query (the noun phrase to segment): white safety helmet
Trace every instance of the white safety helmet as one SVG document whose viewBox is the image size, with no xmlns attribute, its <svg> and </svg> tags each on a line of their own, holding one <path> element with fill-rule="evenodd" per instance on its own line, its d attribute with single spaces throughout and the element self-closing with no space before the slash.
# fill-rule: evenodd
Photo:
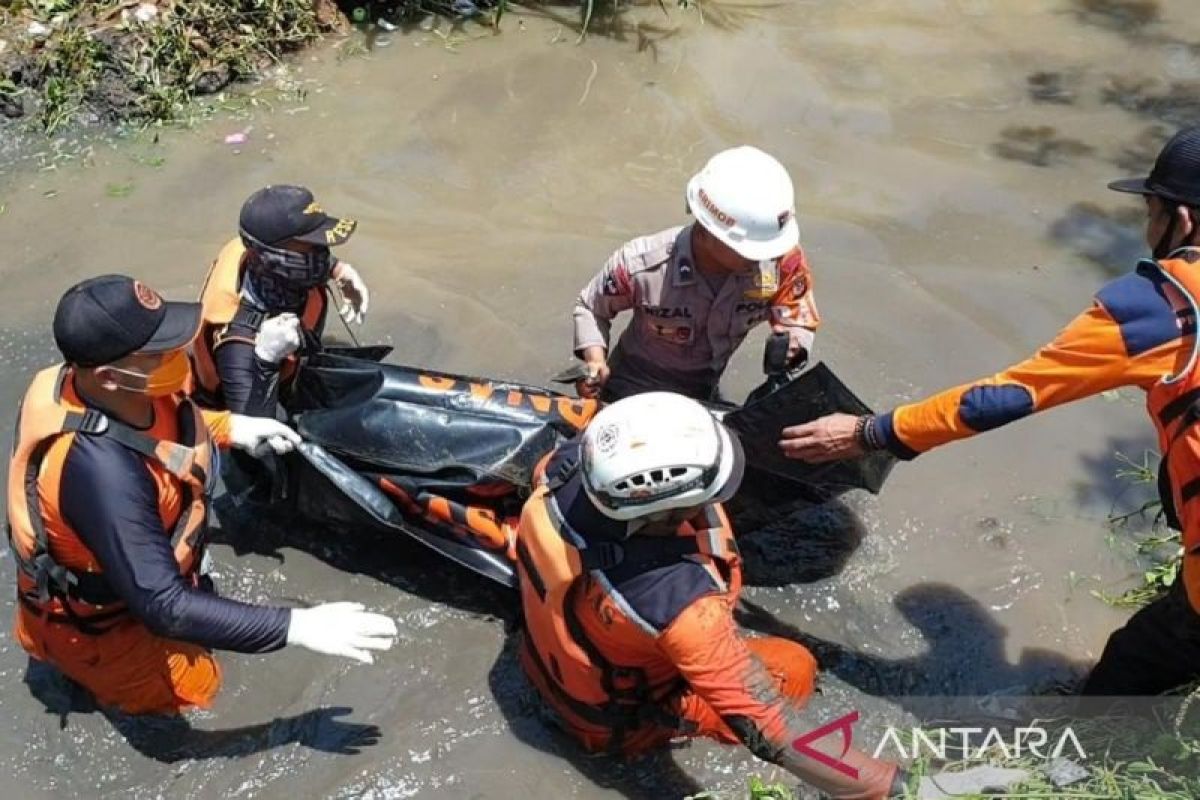
<svg viewBox="0 0 1200 800">
<path fill-rule="evenodd" d="M 740 146 L 717 153 L 688 183 L 686 193 L 688 208 L 702 226 L 719 240 L 747 259 L 765 261 L 781 258 L 799 243 L 799 231 L 795 216 L 795 204 L 793 184 L 784 166 L 772 156 L 752 146 Z"/>
<path fill-rule="evenodd" d="M 625 398 L 600 410 L 589 424 L 582 438 L 581 478 L 586 494 L 603 514 L 613 519 L 628 521 L 669 510 L 692 508 L 729 499 L 740 485 L 744 464 L 740 443 L 698 401 L 670 392 L 652 392 Z"/>
</svg>

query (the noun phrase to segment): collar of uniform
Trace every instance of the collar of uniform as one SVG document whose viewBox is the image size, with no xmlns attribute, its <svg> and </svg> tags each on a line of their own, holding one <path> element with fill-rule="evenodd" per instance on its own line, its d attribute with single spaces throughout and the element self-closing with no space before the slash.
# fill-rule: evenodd
<svg viewBox="0 0 1200 800">
<path fill-rule="evenodd" d="M 609 517 L 600 512 L 588 496 L 582 484 L 582 476 L 577 468 L 574 474 L 552 492 L 555 501 L 563 518 L 569 527 L 587 540 L 595 541 L 599 540 L 620 541 L 627 538 L 627 524 Z"/>
<path fill-rule="evenodd" d="M 674 250 L 671 262 L 671 282 L 674 287 L 694 286 L 698 279 L 691 244 L 691 237 L 694 223 L 684 227 L 678 234 L 674 243 Z"/>
</svg>

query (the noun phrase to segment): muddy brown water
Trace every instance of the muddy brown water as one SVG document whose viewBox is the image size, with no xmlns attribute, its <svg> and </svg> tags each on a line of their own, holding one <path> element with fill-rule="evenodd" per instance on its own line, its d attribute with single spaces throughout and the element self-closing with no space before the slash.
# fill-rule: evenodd
<svg viewBox="0 0 1200 800">
<path fill-rule="evenodd" d="M 1001 367 L 1027 354 L 1088 303 L 1093 290 L 1140 254 L 1140 207 L 1103 189 L 1105 181 L 1145 167 L 1165 134 L 1200 111 L 1200 23 L 1189 0 L 865 0 L 706 7 L 706 16 L 675 10 L 629 15 L 622 30 L 577 44 L 570 28 L 547 16 L 510 14 L 503 34 L 382 34 L 368 57 L 341 58 L 328 46 L 292 65 L 308 96 L 182 132 L 95 148 L 90 165 L 10 169 L 0 178 L 5 312 L 0 328 L 0 404 L 10 415 L 33 369 L 53 360 L 48 321 L 61 290 L 102 269 L 133 273 L 176 298 L 195 296 L 209 261 L 233 229 L 240 200 L 266 182 L 306 182 L 329 210 L 358 217 L 361 230 L 344 252 L 372 285 L 372 311 L 361 338 L 394 343 L 397 361 L 542 383 L 568 361 L 572 295 L 623 239 L 681 222 L 685 178 L 719 147 L 750 141 L 790 166 L 824 320 L 818 350 L 867 401 L 880 408 Z M 224 500 L 218 583 L 232 596 L 254 601 L 355 599 L 399 619 L 400 645 L 371 668 L 291 650 L 263 658 L 224 654 L 226 689 L 212 710 L 190 716 L 190 727 L 115 725 L 98 713 L 65 713 L 63 688 L 35 669 L 28 690 L 26 655 L 0 636 L 0 765 L 10 797 L 673 797 L 706 788 L 735 795 L 747 775 L 774 772 L 736 749 L 701 743 L 626 766 L 582 756 L 542 726 L 506 644 L 506 596 L 404 543 L 247 517 Z M 1081 403 L 929 455 L 896 470 L 882 497 L 849 496 L 842 505 L 800 513 L 747 542 L 755 625 L 789 625 L 831 643 L 824 715 L 857 708 L 878 719 L 899 713 L 899 695 L 1023 693 L 1068 677 L 1094 659 L 1123 614 L 1098 603 L 1089 590 L 1124 588 L 1138 568 L 1122 542 L 1106 543 L 1105 515 L 1139 498 L 1115 479 L 1117 451 L 1138 459 L 1153 442 L 1135 393 Z M 737 397 L 755 385 L 761 338 L 752 338 L 733 365 L 725 388 Z M 248 144 L 234 149 L 222 137 L 250 126 Z"/>
</svg>

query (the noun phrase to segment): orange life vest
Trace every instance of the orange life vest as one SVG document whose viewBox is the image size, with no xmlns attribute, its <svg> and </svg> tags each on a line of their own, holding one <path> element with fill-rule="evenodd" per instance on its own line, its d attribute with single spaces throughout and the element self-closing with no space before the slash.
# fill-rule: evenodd
<svg viewBox="0 0 1200 800">
<path fill-rule="evenodd" d="M 241 295 L 241 286 L 245 270 L 247 250 L 240 239 L 234 238 L 223 247 L 209 272 L 201 293 L 202 325 L 192 349 L 194 389 L 206 403 L 216 403 L 220 397 L 220 381 L 214 354 L 217 347 L 228 341 L 246 341 L 253 345 L 253 339 L 229 335 L 229 323 L 237 322 L 257 332 L 265 318 L 264 314 L 244 301 Z M 301 318 L 303 330 L 316 333 L 323 324 L 327 303 L 324 287 L 313 287 L 308 292 Z M 294 374 L 299 359 L 294 354 L 284 361 L 280 369 L 281 379 L 286 380 Z"/>
<path fill-rule="evenodd" d="M 58 621 L 72 622 L 88 633 L 99 632 L 94 625 L 126 613 L 125 607 L 109 587 L 90 552 L 76 534 L 49 533 L 43 520 L 39 497 L 39 481 L 60 481 L 61 475 L 44 474 L 43 461 L 52 443 L 61 435 L 109 436 L 124 446 L 158 463 L 180 482 L 182 502 L 179 516 L 169 534 L 181 575 L 194 575 L 202 559 L 209 495 L 214 479 L 213 448 L 200 408 L 185 398 L 178 405 L 179 442 L 156 439 L 63 395 L 64 384 L 71 372 L 62 365 L 38 372 L 20 405 L 15 441 L 8 474 L 8 536 L 18 564 L 18 599 L 28 608 Z"/>
<path fill-rule="evenodd" d="M 1193 609 L 1200 613 L 1200 509 L 1193 508 L 1200 499 L 1200 421 L 1200 334 L 1180 341 L 1192 343 L 1191 357 L 1179 374 L 1162 378 L 1148 393 L 1147 407 L 1158 434 L 1162 463 L 1159 486 L 1164 508 L 1172 525 L 1182 530 L 1184 551 L 1182 579 Z M 1200 249 L 1186 249 L 1173 258 L 1157 262 L 1156 266 L 1184 296 L 1200 315 Z M 1180 520 L 1190 520 L 1192 525 L 1181 524 Z"/>
<path fill-rule="evenodd" d="M 732 531 L 721 506 L 706 506 L 693 521 L 682 525 L 676 537 L 633 536 L 621 542 L 592 542 L 569 525 L 556 504 L 551 483 L 540 486 L 525 504 L 518 529 L 516 551 L 525 626 L 521 659 L 536 669 L 560 705 L 585 722 L 610 730 L 609 751 L 619 751 L 623 734 L 649 722 L 688 730 L 677 718 L 669 718 L 661 702 L 681 684 L 679 676 L 661 686 L 650 686 L 643 669 L 618 664 L 619 653 L 603 653 L 589 640 L 575 611 L 585 581 L 594 581 L 604 603 L 612 609 L 611 629 L 619 638 L 656 636 L 661 632 L 637 614 L 603 572 L 629 560 L 660 567 L 687 558 L 705 566 L 719 586 L 736 597 L 741 589 L 741 570 Z"/>
</svg>

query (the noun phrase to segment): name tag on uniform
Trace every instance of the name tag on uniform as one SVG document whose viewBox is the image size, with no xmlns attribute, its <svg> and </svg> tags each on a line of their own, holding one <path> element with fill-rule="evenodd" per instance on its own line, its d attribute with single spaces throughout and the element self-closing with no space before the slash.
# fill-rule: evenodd
<svg viewBox="0 0 1200 800">
<path fill-rule="evenodd" d="M 651 332 L 662 339 L 675 344 L 690 344 L 693 339 L 693 329 L 691 325 L 670 324 L 651 319 L 648 326 Z"/>
</svg>

